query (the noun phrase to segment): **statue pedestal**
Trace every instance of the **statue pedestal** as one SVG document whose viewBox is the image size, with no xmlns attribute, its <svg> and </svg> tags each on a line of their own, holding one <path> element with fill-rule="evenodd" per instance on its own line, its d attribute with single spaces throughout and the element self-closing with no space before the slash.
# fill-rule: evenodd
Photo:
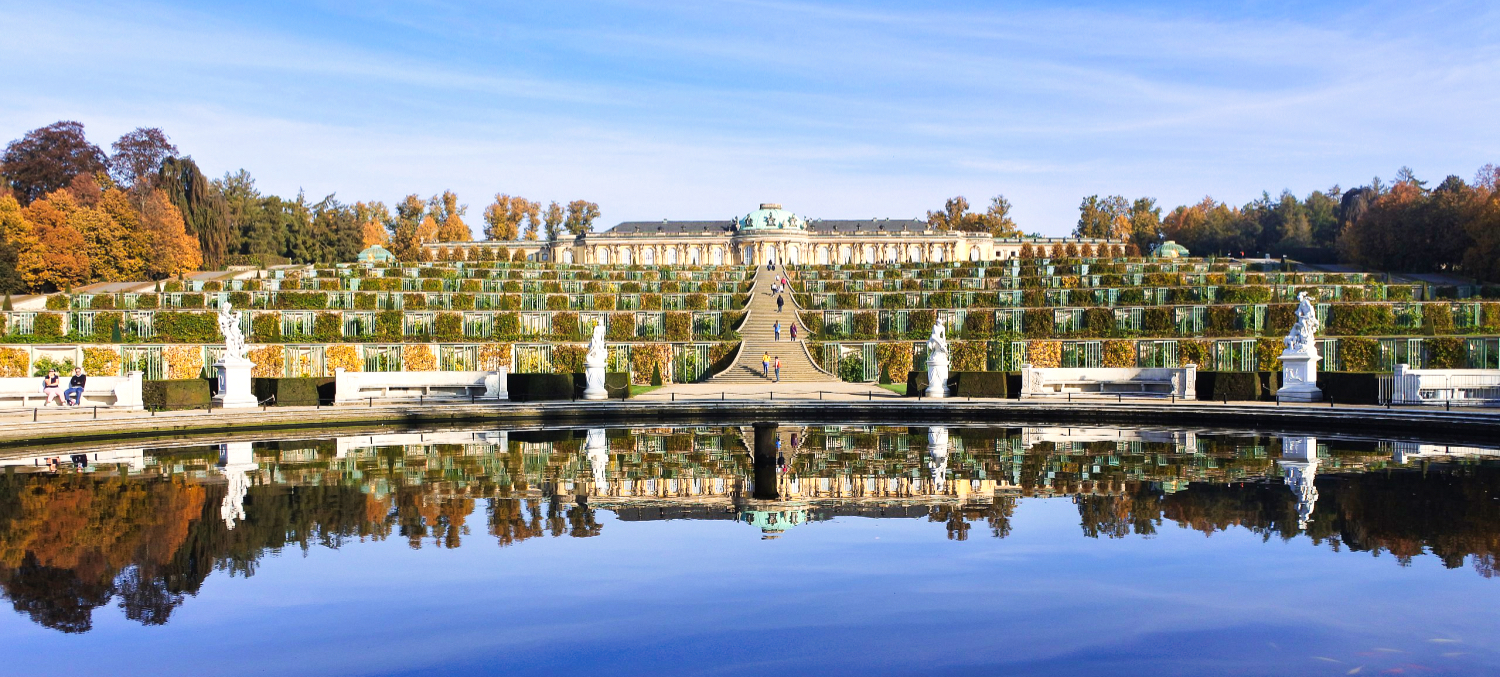
<svg viewBox="0 0 1500 677">
<path fill-rule="evenodd" d="M 939 354 L 928 358 L 927 364 L 928 386 L 925 393 L 927 397 L 942 398 L 947 397 L 946 383 L 949 372 L 949 358 L 945 355 Z"/>
<path fill-rule="evenodd" d="M 255 364 L 247 359 L 225 358 L 214 364 L 220 391 L 213 397 L 213 405 L 217 408 L 231 409 L 236 408 L 252 408 L 258 406 L 258 401 L 254 395 L 251 386 L 251 372 Z"/>
<path fill-rule="evenodd" d="M 586 364 L 586 387 L 583 393 L 584 400 L 608 400 L 608 392 L 605 386 L 605 376 L 606 366 L 602 364 Z"/>
<path fill-rule="evenodd" d="M 1321 358 L 1315 351 L 1310 350 L 1306 352 L 1297 352 L 1285 351 L 1279 358 L 1282 364 L 1282 386 L 1277 392 L 1278 401 L 1295 402 L 1315 402 L 1322 401 L 1324 395 L 1316 385 L 1317 375 L 1317 365 Z"/>
</svg>

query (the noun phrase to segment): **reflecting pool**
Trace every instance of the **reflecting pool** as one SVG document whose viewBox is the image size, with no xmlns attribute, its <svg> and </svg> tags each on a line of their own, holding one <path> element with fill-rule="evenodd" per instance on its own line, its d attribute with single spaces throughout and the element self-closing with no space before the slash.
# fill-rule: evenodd
<svg viewBox="0 0 1500 677">
<path fill-rule="evenodd" d="M 1130 428 L 801 426 L 783 423 L 738 427 L 434 430 L 323 437 L 244 438 L 11 453 L 0 459 L 0 590 L 13 609 L 0 611 L 0 631 L 11 646 L 0 674 L 224 675 L 699 674 L 1337 675 L 1394 673 L 1493 674 L 1500 672 L 1500 451 L 1400 440 L 1306 437 L 1248 432 Z"/>
</svg>

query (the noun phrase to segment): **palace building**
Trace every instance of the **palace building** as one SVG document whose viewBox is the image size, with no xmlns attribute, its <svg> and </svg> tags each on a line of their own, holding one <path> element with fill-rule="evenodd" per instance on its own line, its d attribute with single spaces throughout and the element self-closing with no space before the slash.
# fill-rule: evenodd
<svg viewBox="0 0 1500 677">
<path fill-rule="evenodd" d="M 803 218 L 774 203 L 764 203 L 744 216 L 718 221 L 623 222 L 605 231 L 587 233 L 569 240 L 500 242 L 432 243 L 425 246 L 433 250 L 447 249 L 467 252 L 471 256 L 477 248 L 505 246 L 510 252 L 523 251 L 529 260 L 604 265 L 762 265 L 773 262 L 794 265 L 835 265 L 889 263 L 937 263 L 957 261 L 987 261 L 1017 257 L 1025 244 L 1049 246 L 1059 243 L 1120 244 L 1109 240 L 1054 238 L 996 238 L 987 233 L 937 230 L 923 220 L 910 219 L 823 220 Z"/>
</svg>

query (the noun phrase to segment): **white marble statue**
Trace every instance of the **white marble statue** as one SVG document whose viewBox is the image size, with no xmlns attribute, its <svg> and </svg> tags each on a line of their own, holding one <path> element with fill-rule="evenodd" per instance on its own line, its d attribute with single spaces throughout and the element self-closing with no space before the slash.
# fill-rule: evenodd
<svg viewBox="0 0 1500 677">
<path fill-rule="evenodd" d="M 222 356 L 214 365 L 219 390 L 213 399 L 215 408 L 253 408 L 259 404 L 251 388 L 252 369 L 256 366 L 247 356 L 247 347 L 244 335 L 240 328 L 241 312 L 232 312 L 232 305 L 227 300 L 220 308 L 218 323 L 221 333 L 225 339 L 225 346 Z"/>
<path fill-rule="evenodd" d="M 595 324 L 585 358 L 586 387 L 583 394 L 585 400 L 604 400 L 608 398 L 608 392 L 605 385 L 605 375 L 608 353 L 604 338 L 605 332 L 604 323 Z"/>
<path fill-rule="evenodd" d="M 927 342 L 928 354 L 927 363 L 928 385 L 926 396 L 938 398 L 946 397 L 946 382 L 948 377 L 950 360 L 944 321 L 940 316 L 933 325 L 932 333 Z"/>
<path fill-rule="evenodd" d="M 1298 292 L 1297 321 L 1284 339 L 1285 349 L 1279 358 L 1282 364 L 1282 385 L 1277 394 L 1279 400 L 1299 402 L 1313 402 L 1322 400 L 1321 390 L 1317 388 L 1317 364 L 1321 359 L 1316 347 L 1315 337 L 1319 326 L 1315 307 L 1305 292 Z"/>
<path fill-rule="evenodd" d="M 225 339 L 225 349 L 223 355 L 226 360 L 246 360 L 247 347 L 244 335 L 241 329 L 241 322 L 242 312 L 231 312 L 232 304 L 226 300 L 221 306 L 218 316 L 218 326 Z"/>
<path fill-rule="evenodd" d="M 1296 313 L 1297 320 L 1284 341 L 1287 352 L 1316 354 L 1316 347 L 1314 341 L 1315 334 L 1320 327 L 1314 307 L 1304 291 L 1297 294 L 1299 303 Z"/>
</svg>

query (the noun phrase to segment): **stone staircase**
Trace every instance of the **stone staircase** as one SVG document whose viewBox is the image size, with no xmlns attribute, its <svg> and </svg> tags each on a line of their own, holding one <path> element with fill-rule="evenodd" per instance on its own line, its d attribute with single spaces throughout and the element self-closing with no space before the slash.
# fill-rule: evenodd
<svg viewBox="0 0 1500 677">
<path fill-rule="evenodd" d="M 783 271 L 779 268 L 775 271 L 766 270 L 765 266 L 758 266 L 752 287 L 747 316 L 740 328 L 742 346 L 736 363 L 722 373 L 711 378 L 708 382 L 724 384 L 739 383 L 771 383 L 762 373 L 761 358 L 768 352 L 773 362 L 778 355 L 782 360 L 781 381 L 795 383 L 818 382 L 838 382 L 838 378 L 823 371 L 813 364 L 802 340 L 807 336 L 807 328 L 801 325 L 797 315 L 797 307 L 791 293 L 785 291 L 782 296 L 786 302 L 782 312 L 777 312 L 775 297 L 770 293 L 772 284 Z M 798 327 L 799 341 L 790 341 L 790 326 L 795 323 Z M 781 341 L 774 340 L 773 323 L 781 322 Z"/>
</svg>

